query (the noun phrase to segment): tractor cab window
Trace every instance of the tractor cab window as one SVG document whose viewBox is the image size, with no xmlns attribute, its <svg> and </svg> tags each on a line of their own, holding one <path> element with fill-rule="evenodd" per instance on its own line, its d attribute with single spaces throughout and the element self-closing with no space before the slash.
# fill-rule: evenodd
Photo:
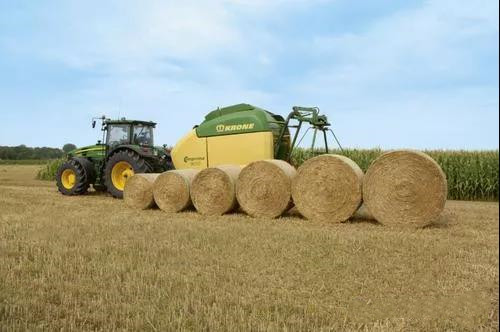
<svg viewBox="0 0 500 332">
<path fill-rule="evenodd" d="M 129 134 L 130 126 L 128 125 L 109 125 L 108 128 L 108 135 L 107 144 L 110 145 L 129 144 Z"/>
<path fill-rule="evenodd" d="M 153 131 L 151 126 L 141 125 L 135 125 L 133 131 L 133 143 L 139 145 L 152 146 L 153 144 Z"/>
</svg>

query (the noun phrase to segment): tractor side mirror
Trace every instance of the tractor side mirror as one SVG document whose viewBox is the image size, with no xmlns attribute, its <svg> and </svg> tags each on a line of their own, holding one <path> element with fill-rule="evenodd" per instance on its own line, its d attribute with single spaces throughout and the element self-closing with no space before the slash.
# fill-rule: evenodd
<svg viewBox="0 0 500 332">
<path fill-rule="evenodd" d="M 92 128 L 95 128 L 96 122 L 94 119 L 92 122 Z"/>
</svg>

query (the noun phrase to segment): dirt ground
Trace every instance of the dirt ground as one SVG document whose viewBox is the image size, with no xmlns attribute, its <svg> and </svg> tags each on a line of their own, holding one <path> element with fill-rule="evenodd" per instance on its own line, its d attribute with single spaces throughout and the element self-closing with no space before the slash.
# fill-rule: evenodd
<svg viewBox="0 0 500 332">
<path fill-rule="evenodd" d="M 275 220 L 255 219 L 237 213 L 219 217 L 205 218 L 192 211 L 178 214 L 166 214 L 159 210 L 137 211 L 126 208 L 122 201 L 93 192 L 81 197 L 66 197 L 59 194 L 54 183 L 34 180 L 38 166 L 17 166 L 0 166 L 0 330 L 60 330 L 235 331 L 437 331 L 498 330 L 499 203 L 449 201 L 439 223 L 423 229 L 384 226 L 368 220 L 358 219 L 342 224 L 313 223 L 293 214 Z"/>
</svg>

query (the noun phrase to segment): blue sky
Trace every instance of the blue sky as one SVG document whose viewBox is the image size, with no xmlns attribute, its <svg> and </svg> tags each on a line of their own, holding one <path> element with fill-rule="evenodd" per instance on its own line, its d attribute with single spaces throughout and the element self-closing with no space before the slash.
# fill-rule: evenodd
<svg viewBox="0 0 500 332">
<path fill-rule="evenodd" d="M 329 118 L 343 145 L 350 147 L 483 149 L 498 148 L 499 122 L 499 32 L 498 1 L 407 1 L 287 0 L 83 1 L 0 1 L 0 145 L 61 146 L 69 141 L 79 146 L 95 143 L 101 132 L 90 128 L 91 117 L 101 115 L 152 120 L 159 123 L 155 143 L 171 145 L 215 107 L 247 102 L 286 116 L 293 105 L 318 106 Z"/>
</svg>

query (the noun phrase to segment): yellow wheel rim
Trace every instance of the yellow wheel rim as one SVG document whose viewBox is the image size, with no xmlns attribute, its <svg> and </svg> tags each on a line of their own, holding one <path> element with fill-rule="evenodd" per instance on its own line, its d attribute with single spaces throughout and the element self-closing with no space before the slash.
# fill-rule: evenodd
<svg viewBox="0 0 500 332">
<path fill-rule="evenodd" d="M 69 190 L 73 188 L 75 186 L 76 180 L 76 176 L 75 172 L 71 169 L 65 169 L 61 175 L 61 180 L 63 187 Z"/>
<path fill-rule="evenodd" d="M 129 163 L 124 161 L 120 161 L 113 166 L 111 174 L 111 178 L 113 186 L 117 189 L 121 191 L 123 191 L 125 186 L 126 181 L 135 174 L 135 173 L 132 167 Z"/>
</svg>

